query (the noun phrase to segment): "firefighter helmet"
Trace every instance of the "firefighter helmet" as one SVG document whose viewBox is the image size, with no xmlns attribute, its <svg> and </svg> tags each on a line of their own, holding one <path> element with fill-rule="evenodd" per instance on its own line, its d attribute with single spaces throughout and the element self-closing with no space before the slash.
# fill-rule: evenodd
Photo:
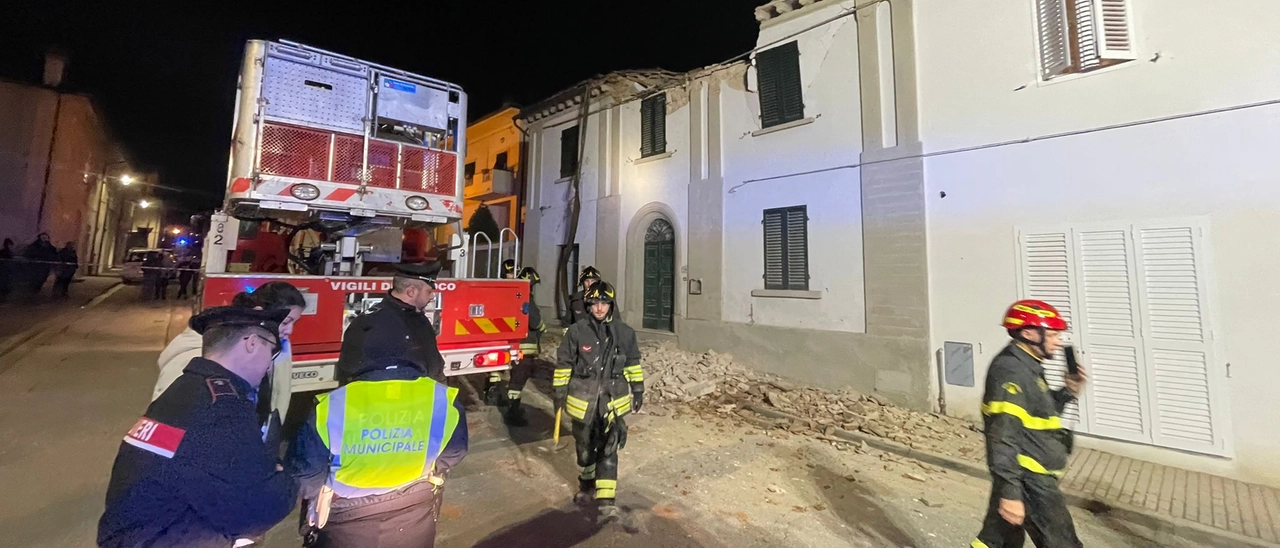
<svg viewBox="0 0 1280 548">
<path fill-rule="evenodd" d="M 540 277 L 535 269 L 531 266 L 527 266 L 522 268 L 517 276 L 518 279 L 525 279 L 529 280 L 531 284 L 536 284 L 540 282 Z"/>
<path fill-rule="evenodd" d="M 602 280 L 601 274 L 594 266 L 587 266 L 582 271 L 578 280 L 578 285 L 583 285 L 587 279 L 591 279 L 597 281 L 597 282 Z"/>
<path fill-rule="evenodd" d="M 605 302 L 611 304 L 615 303 L 615 291 L 613 286 L 607 282 L 599 281 L 586 291 L 583 298 L 587 304 L 593 304 L 599 302 Z"/>
<path fill-rule="evenodd" d="M 1037 300 L 1020 300 L 1011 305 L 1006 313 L 1002 324 L 1006 329 L 1015 330 L 1027 327 L 1033 327 L 1061 331 L 1067 330 L 1068 326 L 1066 321 L 1055 307 L 1045 302 Z"/>
<path fill-rule="evenodd" d="M 514 276 L 515 272 L 516 263 L 514 259 L 508 259 L 502 262 L 501 268 L 501 272 L 503 277 Z"/>
</svg>

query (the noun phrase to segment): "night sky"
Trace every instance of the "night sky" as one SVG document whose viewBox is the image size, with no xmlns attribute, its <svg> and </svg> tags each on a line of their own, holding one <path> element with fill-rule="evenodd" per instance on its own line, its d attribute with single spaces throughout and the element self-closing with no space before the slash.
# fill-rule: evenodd
<svg viewBox="0 0 1280 548">
<path fill-rule="evenodd" d="M 650 0 L 643 2 L 605 2 L 584 0 L 495 2 L 479 0 L 436 1 L 222 2 L 198 9 L 182 9 L 205 2 L 45 1 L 6 2 L 0 45 L 0 78 L 33 82 L 40 80 L 43 51 L 54 45 L 71 56 L 64 88 L 93 94 L 105 110 L 113 130 L 143 167 L 159 171 L 162 184 L 191 190 L 161 197 L 192 212 L 218 206 L 225 180 L 235 81 L 245 39 L 288 39 L 459 84 L 469 93 L 471 120 L 509 103 L 530 104 L 593 75 L 621 69 L 658 68 L 681 71 L 727 59 L 753 47 L 758 26 L 752 9 L 766 0 Z"/>
</svg>

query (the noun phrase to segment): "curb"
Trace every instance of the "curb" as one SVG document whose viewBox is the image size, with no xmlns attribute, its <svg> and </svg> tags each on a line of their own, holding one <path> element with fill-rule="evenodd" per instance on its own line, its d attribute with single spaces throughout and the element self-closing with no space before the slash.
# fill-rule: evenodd
<svg viewBox="0 0 1280 548">
<path fill-rule="evenodd" d="M 1173 539 L 1181 539 L 1199 544 L 1229 548 L 1245 546 L 1263 548 L 1273 548 L 1278 545 L 1263 540 L 1193 522 L 1152 514 L 1145 510 L 1064 491 L 1068 504 L 1085 509 L 1100 516 L 1110 517 L 1146 528 L 1152 540 L 1162 544 Z M 896 454 L 984 480 L 990 477 L 988 470 L 984 467 L 880 438 L 837 428 L 832 436 L 854 443 L 864 443 L 869 447 Z M 777 419 L 807 421 L 808 419 L 760 405 L 752 404 L 743 408 L 762 416 Z"/>
<path fill-rule="evenodd" d="M 118 282 L 106 288 L 103 292 L 76 308 L 66 310 L 14 336 L 0 347 L 0 374 L 6 373 L 18 360 L 10 359 L 17 351 L 27 346 L 32 346 L 31 350 L 48 336 L 58 334 L 70 327 L 75 315 L 65 314 L 71 311 L 82 311 L 95 307 L 125 286 L 122 282 Z"/>
</svg>

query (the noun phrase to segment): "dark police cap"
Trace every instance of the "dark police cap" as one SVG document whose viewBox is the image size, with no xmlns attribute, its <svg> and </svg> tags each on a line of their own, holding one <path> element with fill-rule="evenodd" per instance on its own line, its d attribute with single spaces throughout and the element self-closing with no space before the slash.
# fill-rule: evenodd
<svg viewBox="0 0 1280 548">
<path fill-rule="evenodd" d="M 273 334 L 278 334 L 279 325 L 289 314 L 289 309 L 261 310 L 250 308 L 227 306 L 229 307 L 214 307 L 206 309 L 190 319 L 189 326 L 198 333 L 203 334 L 208 329 L 214 327 L 249 327 L 254 326 L 261 327 Z"/>
<path fill-rule="evenodd" d="M 442 267 L 439 262 L 430 262 L 432 263 L 414 264 L 405 264 L 397 265 L 394 276 L 424 281 L 434 288 L 436 284 L 436 280 Z"/>
</svg>

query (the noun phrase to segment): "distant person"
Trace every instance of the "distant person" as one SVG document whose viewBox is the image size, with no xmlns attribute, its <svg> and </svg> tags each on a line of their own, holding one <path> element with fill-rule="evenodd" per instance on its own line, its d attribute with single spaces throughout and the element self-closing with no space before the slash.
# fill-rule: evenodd
<svg viewBox="0 0 1280 548">
<path fill-rule="evenodd" d="M 158 300 L 167 300 L 167 287 L 173 271 L 174 265 L 173 261 L 167 253 L 161 251 L 157 264 L 157 272 L 154 298 Z"/>
<path fill-rule="evenodd" d="M 58 264 L 54 272 L 55 278 L 53 290 L 53 296 L 56 298 L 67 298 L 69 295 L 69 288 L 78 269 L 78 258 L 74 242 L 66 242 L 63 248 L 58 251 Z"/>
<path fill-rule="evenodd" d="M 281 433 L 278 421 L 264 430 L 258 423 L 255 407 L 259 385 L 282 346 L 278 328 L 288 315 L 287 311 L 218 307 L 207 309 L 190 321 L 191 328 L 202 335 L 202 356 L 192 359 L 182 374 L 145 412 L 124 437 L 118 449 L 105 499 L 105 509 L 98 523 L 97 545 L 101 547 L 231 547 L 260 536 L 287 517 L 295 505 L 299 488 L 293 477 L 283 469 L 274 446 Z"/>
<path fill-rule="evenodd" d="M 192 256 L 187 256 L 182 259 L 178 265 L 179 270 L 177 275 L 179 283 L 179 291 L 177 297 L 180 300 L 188 298 L 188 291 L 195 279 L 199 265 L 199 261 L 198 257 Z M 190 291 L 194 294 L 194 288 Z"/>
<path fill-rule="evenodd" d="M 28 288 L 32 295 L 39 294 L 58 260 L 58 250 L 52 243 L 48 233 L 42 233 L 24 250 L 23 255 L 30 262 L 27 266 L 28 276 Z"/>
<path fill-rule="evenodd" d="M 142 285 L 142 295 L 144 300 L 151 300 L 157 298 L 159 279 L 162 274 L 160 267 L 160 259 L 157 253 L 147 252 L 143 254 L 140 268 L 141 268 L 143 280 Z"/>
<path fill-rule="evenodd" d="M 3 247 L 0 251 L 0 301 L 6 300 L 11 291 L 14 281 L 14 274 L 17 270 L 14 261 L 14 241 L 8 237 L 3 240 Z"/>
</svg>

